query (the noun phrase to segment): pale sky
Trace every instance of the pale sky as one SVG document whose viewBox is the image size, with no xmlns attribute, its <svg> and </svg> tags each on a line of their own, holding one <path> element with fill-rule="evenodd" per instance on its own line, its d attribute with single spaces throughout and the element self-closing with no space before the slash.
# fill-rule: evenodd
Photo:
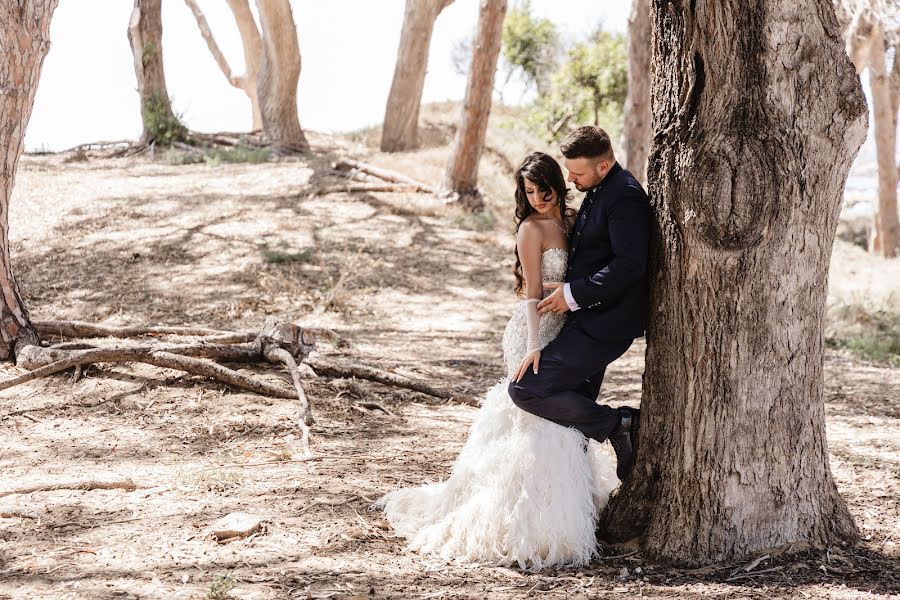
<svg viewBox="0 0 900 600">
<path fill-rule="evenodd" d="M 51 48 L 45 60 L 31 120 L 26 131 L 26 150 L 60 150 L 90 141 L 138 138 L 141 129 L 138 96 L 126 30 L 133 3 L 127 0 L 61 0 L 51 22 Z M 403 17 L 404 0 L 292 0 L 302 59 L 298 98 L 301 126 L 318 131 L 348 131 L 381 122 L 392 77 Z M 163 50 L 167 84 L 174 108 L 190 129 L 201 131 L 241 131 L 251 128 L 250 105 L 244 93 L 228 84 L 204 43 L 190 9 L 180 0 L 163 1 Z M 466 80 L 455 73 L 450 59 L 454 43 L 475 30 L 479 0 L 456 0 L 436 19 L 423 102 L 463 98 Z M 601 22 L 606 29 L 624 32 L 631 3 L 623 0 L 531 0 L 535 14 L 554 20 L 565 39 L 582 39 Z M 235 73 L 244 69 L 239 33 L 226 3 L 221 0 L 198 0 L 212 31 Z M 513 86 L 505 97 L 514 100 L 520 97 Z"/>
</svg>

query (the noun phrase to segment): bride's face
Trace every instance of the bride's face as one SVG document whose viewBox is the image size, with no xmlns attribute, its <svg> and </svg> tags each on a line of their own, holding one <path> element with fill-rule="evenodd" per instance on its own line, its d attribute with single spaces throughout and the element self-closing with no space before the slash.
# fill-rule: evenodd
<svg viewBox="0 0 900 600">
<path fill-rule="evenodd" d="M 535 211 L 542 215 L 546 215 L 558 207 L 558 204 L 556 192 L 552 188 L 546 192 L 542 191 L 536 184 L 527 178 L 523 177 L 524 189 L 527 198 L 530 204 Z"/>
</svg>

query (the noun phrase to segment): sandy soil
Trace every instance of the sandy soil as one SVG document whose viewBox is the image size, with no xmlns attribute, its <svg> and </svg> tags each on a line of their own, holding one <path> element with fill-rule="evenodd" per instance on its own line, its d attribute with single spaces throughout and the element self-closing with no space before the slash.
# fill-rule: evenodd
<svg viewBox="0 0 900 600">
<path fill-rule="evenodd" d="M 34 484 L 131 478 L 140 490 L 51 491 L 0 496 L 0 598 L 599 598 L 608 596 L 752 598 L 848 598 L 899 597 L 900 371 L 831 352 L 826 359 L 828 428 L 834 474 L 866 540 L 858 547 L 768 557 L 748 573 L 741 570 L 750 561 L 688 571 L 652 564 L 628 548 L 602 548 L 605 556 L 587 568 L 532 574 L 513 569 L 438 564 L 407 552 L 369 505 L 383 491 L 445 477 L 477 409 L 367 382 L 308 378 L 306 383 L 317 416 L 312 445 L 321 460 L 300 462 L 295 404 L 244 393 L 172 371 L 133 365 L 96 367 L 75 384 L 61 375 L 0 392 L 0 492 Z M 322 350 L 477 396 L 502 376 L 500 336 L 512 305 L 510 217 L 500 213 L 496 229 L 480 227 L 426 199 L 396 194 L 308 197 L 338 153 L 360 149 L 334 142 L 314 158 L 257 165 L 169 165 L 148 160 L 64 162 L 61 155 L 23 158 L 11 213 L 13 259 L 28 306 L 37 319 L 64 318 L 119 324 L 192 324 L 231 329 L 255 329 L 270 315 L 334 329 L 340 339 L 321 344 Z M 638 343 L 610 369 L 601 397 L 636 405 L 640 398 L 643 345 Z M 233 511 L 251 512 L 265 521 L 262 533 L 221 545 L 207 535 L 210 523 Z M 267 377 L 284 377 L 273 369 L 243 367 Z M 5 364 L 4 378 L 19 371 Z"/>
</svg>

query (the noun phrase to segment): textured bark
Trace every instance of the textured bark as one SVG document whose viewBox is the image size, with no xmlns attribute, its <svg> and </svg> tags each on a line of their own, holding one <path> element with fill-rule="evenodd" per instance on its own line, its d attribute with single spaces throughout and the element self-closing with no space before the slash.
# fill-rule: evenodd
<svg viewBox="0 0 900 600">
<path fill-rule="evenodd" d="M 0 4 L 0 75 L 0 337 L 0 359 L 7 360 L 14 358 L 22 347 L 38 343 L 38 337 L 30 321 L 28 312 L 22 299 L 11 265 L 9 246 L 9 206 L 19 159 L 24 149 L 25 130 L 31 114 L 43 60 L 49 49 L 49 28 L 52 15 L 58 0 L 25 0 L 17 3 L 7 2 Z"/>
<path fill-rule="evenodd" d="M 881 24 L 877 23 L 873 27 L 872 41 L 869 47 L 869 62 L 878 171 L 878 199 L 869 246 L 870 251 L 880 253 L 887 258 L 897 256 L 900 239 L 900 221 L 898 223 L 896 149 L 896 125 L 897 111 L 892 92 L 891 79 L 892 73 L 887 69 L 884 34 Z"/>
<path fill-rule="evenodd" d="M 461 122 L 456 135 L 446 172 L 443 187 L 446 192 L 457 195 L 464 206 L 475 208 L 482 206 L 477 188 L 478 166 L 484 142 L 491 106 L 491 98 L 501 44 L 502 27 L 507 7 L 507 0 L 481 0 L 477 30 L 473 43 L 473 53 L 464 102 Z"/>
<path fill-rule="evenodd" d="M 210 51 L 229 83 L 245 92 L 250 100 L 252 113 L 252 130 L 261 129 L 262 123 L 256 86 L 256 79 L 259 68 L 261 45 L 260 35 L 250 10 L 248 0 L 227 0 L 237 23 L 243 43 L 246 71 L 244 75 L 234 75 L 224 55 L 221 51 L 196 0 L 184 0 L 194 15 L 201 33 Z"/>
<path fill-rule="evenodd" d="M 650 0 L 634 0 L 628 24 L 628 90 L 624 110 L 623 165 L 645 186 L 647 159 L 651 137 L 650 85 L 651 77 L 651 47 Z"/>
<path fill-rule="evenodd" d="M 175 139 L 182 139 L 184 129 L 173 113 L 166 85 L 163 65 L 162 42 L 161 0 L 134 0 L 134 6 L 128 29 L 128 36 L 132 51 L 140 101 L 143 127 L 141 142 L 145 144 L 152 142 L 169 143 Z"/>
<path fill-rule="evenodd" d="M 301 63 L 298 38 L 289 0 L 257 0 L 262 30 L 262 57 L 257 80 L 257 85 L 264 135 L 277 149 L 289 152 L 306 150 L 310 147 L 300 126 L 297 109 L 297 89 L 301 68 Z"/>
<path fill-rule="evenodd" d="M 640 535 L 646 556 L 693 565 L 725 560 L 796 542 L 818 545 L 857 537 L 855 526 L 831 476 L 825 436 L 822 336 L 829 260 L 847 173 L 866 132 L 867 109 L 859 81 L 845 52 L 832 5 L 824 0 L 801 4 L 787 0 L 699 1 L 688 3 L 654 1 L 653 142 L 648 171 L 656 214 L 651 259 L 651 305 L 638 453 L 634 469 L 603 518 L 607 537 L 618 539 Z"/>
<path fill-rule="evenodd" d="M 439 13 L 453 0 L 406 0 L 404 20 L 392 84 L 387 103 L 382 133 L 381 150 L 387 152 L 394 152 L 412 149 L 418 147 L 418 119 L 428 59 L 429 49 L 434 23 Z"/>
</svg>

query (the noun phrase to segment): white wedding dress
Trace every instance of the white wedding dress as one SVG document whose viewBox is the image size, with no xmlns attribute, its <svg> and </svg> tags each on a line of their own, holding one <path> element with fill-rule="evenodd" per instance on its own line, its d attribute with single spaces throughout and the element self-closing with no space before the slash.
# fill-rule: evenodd
<svg viewBox="0 0 900 600">
<path fill-rule="evenodd" d="M 519 302 L 506 327 L 502 343 L 508 375 L 487 392 L 448 480 L 390 492 L 376 502 L 398 535 L 408 540 L 410 549 L 446 560 L 507 566 L 514 565 L 531 570 L 554 566 L 585 564 L 597 554 L 595 532 L 597 517 L 617 483 L 614 459 L 595 441 L 587 439 L 577 430 L 560 426 L 515 407 L 508 393 L 508 384 L 525 354 L 527 341 L 526 302 Z M 563 281 L 568 253 L 563 249 L 548 249 L 541 256 L 542 281 Z M 558 334 L 566 317 L 551 312 L 540 319 L 540 344 L 542 348 Z"/>
</svg>

